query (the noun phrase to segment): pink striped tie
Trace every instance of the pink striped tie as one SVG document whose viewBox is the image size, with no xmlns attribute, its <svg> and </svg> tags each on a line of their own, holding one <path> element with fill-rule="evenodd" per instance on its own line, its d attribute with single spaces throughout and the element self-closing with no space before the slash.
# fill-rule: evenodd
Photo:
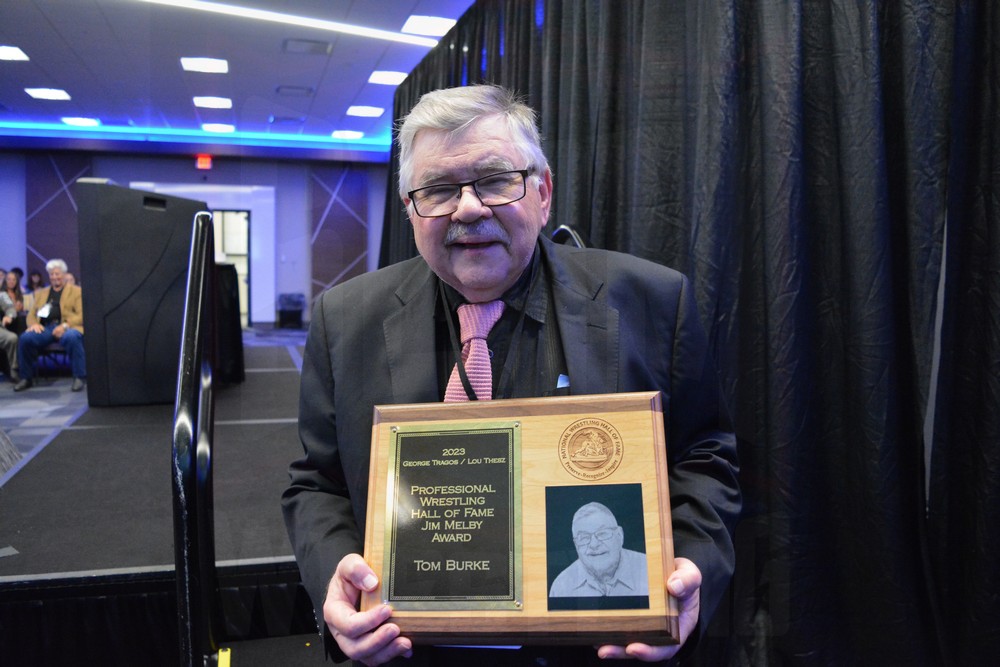
<svg viewBox="0 0 1000 667">
<path fill-rule="evenodd" d="M 490 331 L 501 316 L 505 305 L 503 301 L 498 300 L 493 302 L 460 305 L 458 309 L 461 341 L 463 346 L 461 354 L 466 373 L 477 398 L 481 400 L 492 400 L 492 374 L 490 357 L 486 339 Z M 444 402 L 468 402 L 469 398 L 462 384 L 456 365 L 450 377 L 446 390 Z"/>
</svg>

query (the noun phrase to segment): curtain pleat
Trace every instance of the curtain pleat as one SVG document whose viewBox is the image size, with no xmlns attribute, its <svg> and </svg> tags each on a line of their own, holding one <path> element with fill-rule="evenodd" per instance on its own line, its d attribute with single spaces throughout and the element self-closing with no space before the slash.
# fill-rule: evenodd
<svg viewBox="0 0 1000 667">
<path fill-rule="evenodd" d="M 952 28 L 955 54 L 953 69 L 940 74 L 954 79 L 949 131 L 952 135 L 948 185 L 946 282 L 940 368 L 929 500 L 930 545 L 935 583 L 949 644 L 959 665 L 985 664 L 1000 652 L 1000 452 L 1000 216 L 1000 42 L 1000 12 L 995 2 L 958 3 Z"/>
<path fill-rule="evenodd" d="M 942 0 L 645 1 L 479 0 L 398 89 L 394 107 L 398 119 L 428 90 L 483 81 L 514 87 L 536 108 L 554 176 L 553 220 L 576 226 L 592 245 L 627 252 L 677 268 L 692 279 L 739 435 L 745 508 L 737 534 L 737 570 L 729 598 L 710 624 L 692 660 L 701 665 L 971 665 L 993 660 L 1000 645 L 1000 203 L 1000 10 L 989 0 L 954 2 Z M 382 265 L 415 255 L 412 235 L 393 183 L 388 196 Z M 926 411 L 933 411 L 933 439 L 924 441 Z"/>
</svg>

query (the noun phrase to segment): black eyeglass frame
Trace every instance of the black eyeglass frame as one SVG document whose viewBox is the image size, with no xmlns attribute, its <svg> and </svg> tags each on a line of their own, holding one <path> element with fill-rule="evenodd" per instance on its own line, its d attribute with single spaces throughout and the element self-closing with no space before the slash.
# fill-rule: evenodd
<svg viewBox="0 0 1000 667">
<path fill-rule="evenodd" d="M 597 530 L 591 533 L 584 531 L 573 536 L 574 543 L 578 545 L 588 545 L 595 537 L 600 543 L 605 543 L 613 538 L 618 532 L 621 526 L 615 526 L 615 527 Z M 599 537 L 599 533 L 608 532 L 607 536 L 604 538 Z M 580 536 L 587 535 L 585 540 Z"/>
<path fill-rule="evenodd" d="M 415 213 L 421 217 L 439 217 L 453 214 L 458 208 L 458 202 L 461 198 L 461 194 L 466 186 L 472 186 L 474 192 L 484 206 L 501 206 L 516 202 L 524 198 L 527 193 L 527 178 L 535 171 L 530 167 L 525 169 L 515 170 L 508 170 L 492 173 L 470 181 L 461 183 L 445 183 L 426 186 L 409 191 L 407 196 L 413 206 Z M 521 196 L 505 202 L 496 204 L 485 204 L 476 184 L 481 181 L 502 175 L 516 173 L 521 174 L 523 187 Z M 450 211 L 433 215 L 424 215 L 419 211 L 415 194 L 425 190 L 442 187 L 442 186 L 457 187 L 459 196 L 456 200 L 455 208 Z"/>
</svg>

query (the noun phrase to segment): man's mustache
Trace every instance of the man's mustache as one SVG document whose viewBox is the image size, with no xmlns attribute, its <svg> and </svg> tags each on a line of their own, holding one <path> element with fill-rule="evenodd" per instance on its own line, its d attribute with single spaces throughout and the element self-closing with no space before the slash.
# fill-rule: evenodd
<svg viewBox="0 0 1000 667">
<path fill-rule="evenodd" d="M 511 242 L 510 236 L 504 227 L 494 219 L 482 219 L 472 223 L 450 222 L 446 231 L 445 245 L 460 242 L 467 237 L 485 238 L 509 246 Z"/>
</svg>

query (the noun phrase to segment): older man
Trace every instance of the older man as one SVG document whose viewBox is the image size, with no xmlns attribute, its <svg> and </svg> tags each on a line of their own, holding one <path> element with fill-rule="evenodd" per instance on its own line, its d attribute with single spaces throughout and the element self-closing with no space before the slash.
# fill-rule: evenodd
<svg viewBox="0 0 1000 667">
<path fill-rule="evenodd" d="M 424 664 L 581 664 L 608 658 L 666 659 L 679 650 L 674 646 L 548 647 L 489 652 L 414 646 L 393 622 L 388 604 L 358 612 L 359 592 L 375 590 L 378 576 L 362 558 L 373 405 L 382 404 L 660 390 L 666 398 L 668 455 L 676 561 L 666 586 L 679 602 L 681 637 L 685 642 L 714 610 L 731 577 L 734 557 L 731 533 L 740 509 L 734 436 L 720 404 L 718 386 L 688 281 L 672 270 L 619 253 L 554 245 L 540 233 L 549 217 L 553 183 L 531 110 L 503 88 L 473 85 L 425 94 L 400 128 L 400 195 L 409 215 L 420 256 L 354 279 L 327 291 L 316 303 L 303 360 L 299 432 L 306 456 L 290 465 L 291 484 L 282 497 L 285 519 L 306 588 L 341 654 L 374 666 L 404 655 Z M 455 332 L 483 319 L 491 324 L 481 362 L 472 363 Z"/>
<path fill-rule="evenodd" d="M 46 265 L 51 285 L 36 290 L 31 307 L 27 315 L 27 330 L 19 337 L 18 356 L 21 379 L 14 387 L 14 391 L 23 391 L 32 387 L 37 370 L 37 360 L 42 350 L 53 342 L 60 342 L 70 359 L 73 378 L 71 389 L 75 392 L 83 389 L 86 376 L 85 355 L 83 341 L 84 332 L 82 294 L 80 287 L 66 284 L 65 279 L 67 265 L 62 259 L 51 259 Z"/>
</svg>

